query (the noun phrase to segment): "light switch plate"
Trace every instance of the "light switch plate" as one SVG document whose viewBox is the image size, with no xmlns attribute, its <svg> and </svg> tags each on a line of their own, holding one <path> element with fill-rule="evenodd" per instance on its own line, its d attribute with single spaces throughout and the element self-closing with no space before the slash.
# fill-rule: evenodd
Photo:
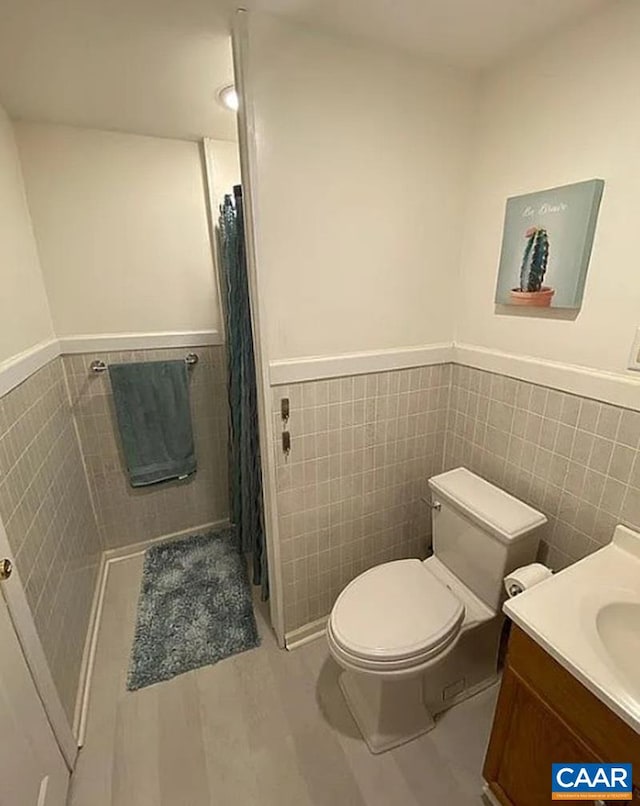
<svg viewBox="0 0 640 806">
<path fill-rule="evenodd" d="M 640 328 L 637 328 L 629 359 L 628 365 L 628 369 L 640 372 Z"/>
</svg>

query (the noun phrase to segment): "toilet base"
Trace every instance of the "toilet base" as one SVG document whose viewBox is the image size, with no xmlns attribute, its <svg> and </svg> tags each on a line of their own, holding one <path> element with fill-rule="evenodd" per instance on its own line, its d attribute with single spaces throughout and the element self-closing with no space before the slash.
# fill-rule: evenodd
<svg viewBox="0 0 640 806">
<path fill-rule="evenodd" d="M 424 705 L 422 681 L 422 675 L 398 681 L 387 681 L 371 675 L 350 672 L 346 670 L 340 674 L 339 684 L 350 711 L 370 751 L 374 754 L 382 753 L 406 743 L 431 730 L 435 725 L 434 718 Z"/>
</svg>

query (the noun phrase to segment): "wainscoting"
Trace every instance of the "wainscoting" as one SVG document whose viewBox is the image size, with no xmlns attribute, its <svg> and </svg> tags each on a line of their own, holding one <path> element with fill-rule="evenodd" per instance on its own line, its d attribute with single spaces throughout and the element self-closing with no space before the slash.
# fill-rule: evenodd
<svg viewBox="0 0 640 806">
<path fill-rule="evenodd" d="M 640 412 L 634 411 L 477 369 L 455 365 L 453 371 L 444 465 L 449 468 L 463 464 L 544 512 L 550 520 L 545 529 L 540 559 L 557 570 L 583 557 L 609 542 L 616 524 L 621 522 L 640 530 Z"/>
<path fill-rule="evenodd" d="M 221 345 L 135 351 L 79 354 L 64 357 L 72 404 L 104 546 L 109 549 L 134 544 L 204 523 L 225 520 L 228 515 L 227 411 L 225 353 Z M 129 485 L 117 429 L 108 373 L 95 374 L 89 371 L 89 365 L 97 356 L 107 363 L 159 360 L 182 358 L 190 351 L 198 353 L 199 361 L 190 371 L 192 412 L 198 469 L 196 474 L 188 479 L 145 488 L 133 488 Z"/>
<path fill-rule="evenodd" d="M 430 513 L 420 499 L 428 493 L 428 476 L 462 464 L 544 512 L 550 520 L 543 531 L 540 558 L 557 571 L 607 543 L 618 521 L 640 530 L 640 412 L 602 399 L 627 401 L 633 390 L 637 401 L 640 386 L 634 379 L 579 368 L 563 367 L 511 356 L 460 348 L 471 360 L 497 364 L 502 371 L 492 372 L 455 362 L 369 374 L 359 355 L 321 364 L 321 370 L 355 373 L 330 380 L 290 382 L 313 374 L 318 358 L 272 365 L 273 397 L 273 448 L 276 465 L 278 516 L 284 585 L 285 627 L 289 642 L 305 637 L 314 625 L 322 625 L 338 594 L 351 579 L 372 565 L 394 558 L 425 555 L 430 539 Z M 282 453 L 280 403 L 283 396 L 291 399 L 291 454 L 287 457 Z M 506 375 L 513 363 L 514 375 L 530 373 L 544 381 L 537 384 Z M 594 399 L 570 390 L 593 387 Z M 560 376 L 566 391 L 551 388 Z M 399 358 L 413 361 L 417 354 L 413 351 Z M 430 362 L 437 353 L 424 353 Z"/>
<path fill-rule="evenodd" d="M 66 388 L 62 359 L 56 358 L 0 399 L 0 513 L 15 560 L 23 581 L 27 598 L 52 676 L 70 724 L 73 720 L 85 641 L 102 547 L 94 515 Z"/>
<path fill-rule="evenodd" d="M 285 602 L 285 630 L 289 632 L 328 613 L 337 595 L 350 580 L 369 567 L 388 560 L 414 556 L 425 557 L 430 540 L 430 510 L 420 499 L 427 494 L 426 479 L 442 467 L 450 379 L 451 365 L 441 365 L 280 386 L 273 389 L 274 450 L 277 478 L 277 501 Z M 288 425 L 292 438 L 290 455 L 283 455 L 280 437 L 283 427 L 280 415 L 280 400 L 286 396 L 291 402 L 291 415 Z"/>
<path fill-rule="evenodd" d="M 140 543 L 228 519 L 226 376 L 224 346 L 202 343 L 209 335 L 184 346 L 186 334 L 160 334 L 152 340 L 179 345 L 170 349 L 143 349 L 58 356 L 60 344 L 43 344 L 0 368 L 0 459 L 0 513 L 54 683 L 70 724 L 72 725 L 83 674 L 83 657 L 102 552 Z M 200 360 L 191 372 L 191 395 L 198 468 L 194 477 L 182 482 L 135 490 L 129 487 L 116 428 L 108 374 L 95 375 L 88 368 L 96 356 L 107 362 L 182 358 L 190 351 L 197 352 Z M 149 336 L 131 337 L 139 341 L 149 343 Z M 69 349 L 80 349 L 83 339 Z M 118 344 L 122 337 L 110 337 Z"/>
<path fill-rule="evenodd" d="M 500 366 L 500 372 L 465 365 L 453 346 L 449 352 L 438 346 L 404 355 L 323 364 L 322 371 L 353 372 L 340 378 L 307 380 L 314 367 L 279 363 L 276 375 L 282 382 L 272 387 L 272 453 L 276 467 L 278 523 L 286 633 L 305 637 L 307 624 L 321 624 L 344 585 L 367 568 L 390 559 L 426 555 L 430 542 L 430 512 L 421 499 L 428 495 L 427 478 L 461 463 L 545 512 L 550 521 L 544 532 L 541 558 L 557 570 L 606 544 L 617 521 L 640 529 L 640 412 L 614 404 L 640 388 L 632 380 L 583 371 L 562 373 L 578 388 L 593 376 L 593 398 L 553 388 L 559 369 L 552 366 L 548 383 L 509 377 L 508 357 L 479 356 Z M 36 365 L 23 377 L 13 365 L 8 376 L 12 387 L 0 400 L 0 510 L 51 669 L 67 714 L 72 716 L 100 553 L 228 518 L 226 394 L 223 346 L 213 344 L 184 345 L 184 336 L 177 347 L 107 352 L 79 352 Z M 194 479 L 145 490 L 131 490 L 125 476 L 107 376 L 90 374 L 89 365 L 96 356 L 108 362 L 184 357 L 192 349 L 201 357 L 191 376 L 194 425 L 199 469 Z M 280 400 L 290 398 L 291 453 L 282 453 Z M 513 373 L 534 371 L 521 358 Z M 547 368 L 537 361 L 534 373 L 544 375 Z M 470 364 L 478 358 L 466 347 Z M 417 359 L 429 365 L 409 367 Z M 51 355 L 46 344 L 41 356 Z"/>
</svg>

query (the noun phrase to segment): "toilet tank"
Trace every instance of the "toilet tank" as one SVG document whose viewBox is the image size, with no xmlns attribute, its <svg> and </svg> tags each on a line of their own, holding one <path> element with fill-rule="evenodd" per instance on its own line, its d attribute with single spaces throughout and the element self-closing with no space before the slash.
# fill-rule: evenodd
<svg viewBox="0 0 640 806">
<path fill-rule="evenodd" d="M 540 528 L 547 520 L 543 514 L 462 466 L 433 477 L 429 481 L 432 497 L 433 550 L 435 556 L 491 609 L 498 610 L 503 598 L 503 578 L 517 567 L 535 561 L 539 542 Z"/>
</svg>

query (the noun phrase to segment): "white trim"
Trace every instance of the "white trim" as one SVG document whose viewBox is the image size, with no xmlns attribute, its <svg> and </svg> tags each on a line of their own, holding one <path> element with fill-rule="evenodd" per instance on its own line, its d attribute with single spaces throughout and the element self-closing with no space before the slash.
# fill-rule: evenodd
<svg viewBox="0 0 640 806">
<path fill-rule="evenodd" d="M 42 342 L 0 363 L 0 397 L 5 395 L 51 361 L 60 355 L 59 342 L 53 338 Z"/>
<path fill-rule="evenodd" d="M 218 345 L 224 343 L 220 334 L 216 329 L 205 331 L 178 331 L 174 332 L 81 334 L 60 337 L 60 353 L 65 354 L 80 354 L 84 353 L 118 351 L 173 348 Z"/>
<path fill-rule="evenodd" d="M 95 661 L 95 657 L 97 645 L 98 627 L 101 621 L 106 585 L 108 562 L 104 552 L 101 555 L 85 642 L 78 688 L 75 705 L 73 730 L 78 746 L 83 747 L 85 741 L 89 699 L 89 694 Z"/>
<path fill-rule="evenodd" d="M 34 622 L 33 615 L 27 600 L 22 582 L 2 521 L 0 519 L 0 556 L 9 558 L 14 566 L 10 579 L 2 582 L 2 590 L 14 628 L 39 695 L 42 702 L 50 724 L 68 768 L 71 772 L 74 767 L 78 750 L 76 742 L 57 690 Z"/>
<path fill-rule="evenodd" d="M 453 352 L 453 361 L 456 363 L 516 378 L 536 384 L 631 409 L 640 410 L 640 378 L 590 368 L 526 356 L 513 355 L 496 350 L 464 344 L 455 344 Z"/>
<path fill-rule="evenodd" d="M 485 781 L 482 791 L 481 795 L 485 802 L 486 806 L 502 806 L 502 805 L 493 794 L 490 789 L 488 784 Z"/>
<path fill-rule="evenodd" d="M 324 637 L 325 633 L 328 616 L 324 616 L 299 628 L 286 633 L 285 638 L 285 645 L 288 650 L 293 650 L 301 647 L 317 639 Z"/>
<path fill-rule="evenodd" d="M 437 343 L 420 347 L 271 361 L 269 367 L 269 382 L 271 386 L 378 372 L 452 362 L 489 371 L 635 410 L 640 410 L 640 377 L 633 373 L 623 374 L 539 358 L 510 354 L 498 350 L 461 343 Z M 217 330 L 187 332 L 78 335 L 44 341 L 15 356 L 0 363 L 0 397 L 5 395 L 59 355 L 114 351 L 206 346 L 223 344 L 222 336 Z"/>
<path fill-rule="evenodd" d="M 269 378 L 269 361 L 266 340 L 268 314 L 263 303 L 265 296 L 263 285 L 264 281 L 259 269 L 260 261 L 257 233 L 260 225 L 260 213 L 253 191 L 253 182 L 257 175 L 257 141 L 254 114 L 254 102 L 250 78 L 251 68 L 247 11 L 239 10 L 235 15 L 232 27 L 232 47 L 236 87 L 240 100 L 238 119 L 239 150 L 243 192 L 243 207 L 245 215 L 245 242 L 256 368 L 258 421 L 261 453 L 265 531 L 269 573 L 269 609 L 272 627 L 280 647 L 284 647 L 284 596 L 277 510 L 275 462 L 271 449 L 273 433 L 273 419 L 271 415 L 271 392 Z"/>
<path fill-rule="evenodd" d="M 74 724 L 78 727 L 76 733 L 78 745 L 82 747 L 85 741 L 88 712 L 99 633 L 109 572 L 111 565 L 143 554 L 148 547 L 185 536 L 229 526 L 228 518 L 199 525 L 122 547 L 106 550 L 102 555 L 92 610 L 92 614 L 85 644 L 86 666 L 77 698 Z"/>
<path fill-rule="evenodd" d="M 118 351 L 188 347 L 219 345 L 224 343 L 222 335 L 216 329 L 206 331 L 192 331 L 147 333 L 97 334 L 68 336 L 46 340 L 0 363 L 0 398 L 26 380 L 47 364 L 61 355 Z"/>
<path fill-rule="evenodd" d="M 635 410 L 640 410 L 640 377 L 635 373 L 623 374 L 539 358 L 506 353 L 501 351 L 468 344 L 450 343 L 438 343 L 419 347 L 272 361 L 270 365 L 270 382 L 271 386 L 386 371 L 451 362 L 505 375 L 588 398 Z"/>
<path fill-rule="evenodd" d="M 380 372 L 452 362 L 453 350 L 453 343 L 433 343 L 435 344 L 405 348 L 353 353 L 333 356 L 306 357 L 297 359 L 279 360 L 270 362 L 270 384 L 276 386 L 307 381 Z"/>
<path fill-rule="evenodd" d="M 50 778 L 48 774 L 41 781 L 36 806 L 46 806 L 48 787 Z"/>
<path fill-rule="evenodd" d="M 142 554 L 151 546 L 167 542 L 176 539 L 212 530 L 221 529 L 229 527 L 230 523 L 227 518 L 216 521 L 193 526 L 174 532 L 152 538 L 132 544 L 107 550 L 104 552 L 107 562 L 113 562 L 128 558 Z"/>
</svg>

